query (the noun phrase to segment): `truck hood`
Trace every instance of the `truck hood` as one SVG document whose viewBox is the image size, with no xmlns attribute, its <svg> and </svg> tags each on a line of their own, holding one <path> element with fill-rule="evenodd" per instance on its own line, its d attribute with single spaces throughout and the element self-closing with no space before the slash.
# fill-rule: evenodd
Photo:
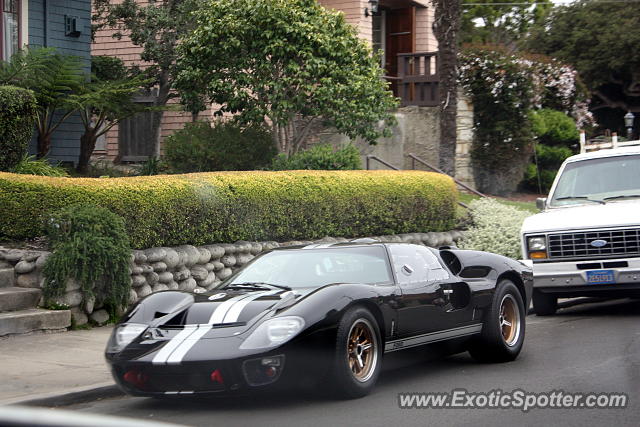
<svg viewBox="0 0 640 427">
<path fill-rule="evenodd" d="M 544 212 L 526 218 L 522 226 L 522 234 L 528 234 L 540 232 L 561 231 L 584 229 L 609 228 L 640 225 L 640 217 L 638 213 L 640 206 L 640 199 L 611 202 L 604 204 L 592 204 L 550 209 Z"/>
</svg>

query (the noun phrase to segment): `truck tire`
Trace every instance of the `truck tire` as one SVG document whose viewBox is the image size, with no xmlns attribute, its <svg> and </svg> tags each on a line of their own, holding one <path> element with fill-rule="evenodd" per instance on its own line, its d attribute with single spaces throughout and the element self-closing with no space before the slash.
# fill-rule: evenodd
<svg viewBox="0 0 640 427">
<path fill-rule="evenodd" d="M 547 316 L 555 314 L 557 310 L 558 300 L 557 296 L 548 293 L 544 293 L 534 289 L 533 294 L 533 307 L 535 312 L 537 316 Z"/>
</svg>

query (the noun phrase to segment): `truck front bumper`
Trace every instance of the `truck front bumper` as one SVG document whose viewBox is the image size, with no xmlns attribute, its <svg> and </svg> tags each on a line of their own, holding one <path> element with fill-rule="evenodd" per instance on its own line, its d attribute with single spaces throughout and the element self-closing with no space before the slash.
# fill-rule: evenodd
<svg viewBox="0 0 640 427">
<path fill-rule="evenodd" d="M 640 258 L 619 258 L 613 259 L 534 262 L 533 266 L 534 288 L 540 292 L 551 293 L 583 295 L 601 293 L 624 293 L 628 291 L 640 292 Z M 592 284 L 587 281 L 587 272 L 593 270 L 602 270 L 602 269 L 614 271 L 615 284 Z M 628 266 L 612 268 L 606 266 L 610 263 L 624 263 Z M 583 266 L 586 264 L 599 264 L 600 268 L 579 268 L 579 264 Z"/>
</svg>

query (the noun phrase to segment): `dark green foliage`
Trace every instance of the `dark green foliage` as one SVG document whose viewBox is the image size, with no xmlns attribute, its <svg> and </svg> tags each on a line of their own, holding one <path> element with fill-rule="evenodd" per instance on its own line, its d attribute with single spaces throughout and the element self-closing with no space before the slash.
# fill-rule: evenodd
<svg viewBox="0 0 640 427">
<path fill-rule="evenodd" d="M 28 90 L 16 87 L 8 86 L 0 86 L 0 171 L 6 171 L 11 169 L 18 164 L 27 150 L 28 144 L 32 136 L 34 127 L 36 108 L 36 101 L 32 92 Z"/>
<path fill-rule="evenodd" d="M 230 112 L 242 123 L 264 122 L 266 116 L 282 153 L 292 154 L 303 146 L 315 123 L 325 123 L 352 138 L 360 137 L 373 144 L 383 135 L 388 136 L 395 119 L 392 112 L 398 103 L 389 90 L 379 58 L 373 55 L 370 46 L 358 37 L 356 29 L 347 23 L 343 14 L 321 6 L 316 0 L 218 0 L 205 3 L 190 17 L 197 27 L 178 46 L 178 53 L 176 87 L 189 111 L 198 112 L 217 104 L 219 113 Z"/>
<path fill-rule="evenodd" d="M 521 0 L 517 2 L 510 0 L 493 0 L 489 2 L 485 0 L 465 0 L 462 15 L 462 32 L 461 39 L 463 43 L 512 45 L 528 35 L 531 27 L 541 22 L 553 5 L 550 0 Z M 527 2 L 532 7 L 526 7 Z"/>
<path fill-rule="evenodd" d="M 16 166 L 12 168 L 11 172 L 19 174 L 35 175 L 57 177 L 64 177 L 68 176 L 67 171 L 62 167 L 58 165 L 53 165 L 46 159 L 37 159 L 33 156 L 25 154 Z"/>
<path fill-rule="evenodd" d="M 306 150 L 288 156 L 284 154 L 278 155 L 273 161 L 269 169 L 272 170 L 351 170 L 362 169 L 359 149 L 350 144 L 342 148 L 336 150 L 329 144 L 317 144 Z"/>
<path fill-rule="evenodd" d="M 545 145 L 563 146 L 567 147 L 578 143 L 579 139 L 579 132 L 576 126 L 575 120 L 562 112 L 549 109 L 542 109 L 537 111 L 532 112 L 531 116 L 532 128 L 538 142 Z"/>
<path fill-rule="evenodd" d="M 601 126 L 625 134 L 621 117 L 629 110 L 636 112 L 640 111 L 640 97 L 638 93 L 638 70 L 640 66 L 640 32 L 638 28 L 640 24 L 640 5 L 636 2 L 611 2 L 580 0 L 558 7 L 554 7 L 550 15 L 530 37 L 528 48 L 550 55 L 574 66 L 592 94 L 591 107 Z"/>
<path fill-rule="evenodd" d="M 92 205 L 75 205 L 56 212 L 49 219 L 45 225 L 53 253 L 47 260 L 43 271 L 45 278 L 43 289 L 45 300 L 50 301 L 64 294 L 68 278 L 75 279 L 81 286 L 85 299 L 95 297 L 98 304 L 105 304 L 113 313 L 127 304 L 131 287 L 129 269 L 130 251 L 129 242 L 123 219 L 105 208 Z"/>
<path fill-rule="evenodd" d="M 532 163 L 528 165 L 522 185 L 524 189 L 536 192 L 540 190 L 544 193 L 549 191 L 558 170 L 564 160 L 574 154 L 571 149 L 561 146 L 548 146 L 541 144 L 537 144 L 535 149 L 538 163 L 538 168 L 536 168 L 536 164 Z M 538 182 L 537 169 L 540 168 L 540 183 Z"/>
<path fill-rule="evenodd" d="M 76 90 L 87 78 L 82 61 L 79 57 L 62 54 L 51 48 L 33 48 L 18 52 L 12 56 L 9 62 L 0 62 L 0 84 L 9 84 L 32 90 L 36 98 L 37 107 L 36 122 L 36 129 L 38 133 L 37 158 L 45 157 L 49 151 L 53 134 L 58 127 L 74 113 L 74 109 L 68 107 L 67 100 L 70 93 Z"/>
<path fill-rule="evenodd" d="M 472 152 L 472 159 L 475 165 L 477 183 L 480 189 L 491 194 L 503 194 L 514 190 L 514 183 L 521 181 L 528 159 L 532 152 L 533 135 L 527 111 L 532 107 L 531 97 L 533 89 L 530 74 L 524 69 L 516 58 L 499 51 L 480 49 L 472 49 L 465 52 L 463 57 L 464 71 L 462 75 L 462 81 L 465 88 L 471 95 L 474 108 L 475 135 Z"/>
<path fill-rule="evenodd" d="M 145 176 L 157 175 L 166 171 L 167 168 L 166 163 L 156 157 L 151 156 L 145 162 L 140 165 L 140 169 L 136 175 Z"/>
<path fill-rule="evenodd" d="M 128 71 L 121 58 L 106 56 L 91 56 L 91 72 L 95 79 L 99 81 L 120 80 L 125 79 L 128 75 Z"/>
<path fill-rule="evenodd" d="M 213 123 L 205 122 L 189 123 L 182 129 L 171 135 L 165 142 L 165 154 L 164 158 L 171 171 L 179 173 L 217 171 L 248 170 L 259 169 L 269 164 L 277 152 L 275 145 L 270 134 L 264 127 L 253 125 L 243 127 L 231 122 L 217 121 Z"/>
</svg>

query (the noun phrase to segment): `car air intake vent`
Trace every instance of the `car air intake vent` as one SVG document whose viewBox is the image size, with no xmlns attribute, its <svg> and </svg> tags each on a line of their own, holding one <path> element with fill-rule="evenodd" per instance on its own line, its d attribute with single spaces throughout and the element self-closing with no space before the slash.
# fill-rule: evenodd
<svg viewBox="0 0 640 427">
<path fill-rule="evenodd" d="M 616 256 L 636 256 L 640 255 L 640 228 L 635 228 L 631 229 L 601 230 L 592 231 L 552 234 L 548 235 L 549 247 L 549 258 L 557 259 L 560 258 L 589 258 L 600 257 L 604 258 Z"/>
</svg>

